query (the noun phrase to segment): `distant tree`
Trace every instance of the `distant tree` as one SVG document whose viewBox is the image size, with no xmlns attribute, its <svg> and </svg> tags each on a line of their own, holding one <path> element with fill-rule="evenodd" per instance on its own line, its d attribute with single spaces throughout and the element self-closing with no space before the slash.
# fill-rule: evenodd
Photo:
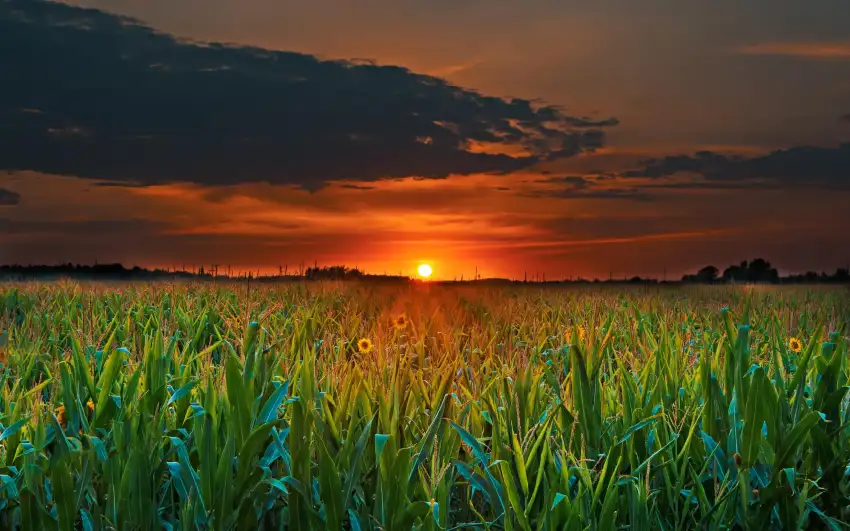
<svg viewBox="0 0 850 531">
<path fill-rule="evenodd" d="M 726 282 L 739 282 L 746 281 L 746 261 L 741 265 L 733 265 L 726 268 L 723 272 L 722 278 Z"/>
<path fill-rule="evenodd" d="M 779 279 L 778 271 L 774 268 L 772 268 L 769 262 L 761 258 L 757 258 L 750 263 L 747 272 L 747 278 L 750 282 L 771 283 L 776 283 Z"/>
<path fill-rule="evenodd" d="M 711 283 L 715 282 L 718 278 L 719 272 L 718 268 L 712 265 L 708 265 L 700 269 L 696 274 L 696 278 L 698 282 Z"/>
<path fill-rule="evenodd" d="M 351 280 L 363 277 L 363 272 L 356 268 L 351 269 L 344 266 L 329 266 L 321 267 L 315 266 L 313 267 L 308 267 L 305 272 L 305 278 L 309 280 Z"/>
</svg>

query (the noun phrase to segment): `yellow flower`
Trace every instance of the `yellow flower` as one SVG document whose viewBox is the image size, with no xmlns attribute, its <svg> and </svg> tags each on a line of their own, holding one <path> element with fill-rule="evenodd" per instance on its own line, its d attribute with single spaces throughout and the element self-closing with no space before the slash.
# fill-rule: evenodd
<svg viewBox="0 0 850 531">
<path fill-rule="evenodd" d="M 373 346 L 371 341 L 367 338 L 361 338 L 357 343 L 357 347 L 359 352 L 365 354 L 371 352 Z"/>
<path fill-rule="evenodd" d="M 404 329 L 407 325 L 408 321 L 406 315 L 404 314 L 400 314 L 394 321 L 394 327 L 397 329 Z"/>
<path fill-rule="evenodd" d="M 580 324 L 575 328 L 578 332 L 579 339 L 583 341 L 585 338 L 585 330 Z M 570 342 L 572 339 L 572 331 L 569 329 L 567 329 L 564 334 L 565 341 Z"/>
<path fill-rule="evenodd" d="M 57 419 L 62 427 L 65 428 L 67 424 L 67 418 L 64 404 L 55 409 Z"/>
<path fill-rule="evenodd" d="M 795 337 L 793 337 L 789 339 L 789 347 L 793 352 L 798 353 L 802 350 L 802 345 L 800 341 L 800 340 Z"/>
<path fill-rule="evenodd" d="M 93 401 L 90 399 L 89 399 L 86 405 L 90 412 L 94 412 L 95 407 Z"/>
</svg>

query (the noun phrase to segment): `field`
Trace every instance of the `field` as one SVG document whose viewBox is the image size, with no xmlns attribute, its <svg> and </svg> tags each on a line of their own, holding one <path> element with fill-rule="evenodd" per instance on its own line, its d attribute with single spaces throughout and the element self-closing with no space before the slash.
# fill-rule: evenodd
<svg viewBox="0 0 850 531">
<path fill-rule="evenodd" d="M 259 287 L 242 284 L 60 284 L 0 284 L 0 526 L 4 529 L 250 529 L 517 530 L 846 529 L 850 515 L 847 334 L 850 300 L 845 288 L 707 287 L 676 288 L 387 286 L 352 283 L 294 283 Z"/>
</svg>

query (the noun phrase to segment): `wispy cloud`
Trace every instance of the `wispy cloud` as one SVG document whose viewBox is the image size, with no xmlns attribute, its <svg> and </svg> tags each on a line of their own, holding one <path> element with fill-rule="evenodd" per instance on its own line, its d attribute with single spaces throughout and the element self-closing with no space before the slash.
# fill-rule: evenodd
<svg viewBox="0 0 850 531">
<path fill-rule="evenodd" d="M 597 182 L 607 180 L 607 176 L 603 176 L 602 179 L 583 176 L 571 176 L 551 177 L 532 181 L 537 183 L 557 185 L 557 188 L 539 188 L 521 193 L 521 196 L 539 198 L 582 199 L 627 199 L 637 201 L 652 201 L 654 197 L 633 186 L 620 187 L 612 186 L 600 187 Z"/>
<path fill-rule="evenodd" d="M 761 43 L 746 45 L 736 49 L 737 53 L 748 55 L 767 55 L 793 57 L 807 59 L 835 59 L 850 60 L 850 42 L 774 42 L 770 43 Z"/>
<path fill-rule="evenodd" d="M 850 142 L 834 147 L 797 146 L 786 149 L 777 150 L 754 157 L 729 156 L 711 151 L 700 151 L 693 155 L 677 155 L 643 161 L 641 167 L 621 174 L 623 178 L 640 178 L 659 179 L 681 174 L 690 174 L 702 177 L 701 181 L 664 185 L 673 188 L 739 188 L 746 187 L 761 188 L 768 187 L 788 189 L 817 188 L 832 190 L 850 190 Z"/>
<path fill-rule="evenodd" d="M 442 78 L 447 78 L 469 70 L 479 65 L 482 62 L 475 60 L 477 61 L 471 61 L 434 68 L 426 72 L 429 75 Z"/>
<path fill-rule="evenodd" d="M 21 195 L 11 190 L 0 188 L 0 206 L 10 206 L 19 205 Z"/>
</svg>

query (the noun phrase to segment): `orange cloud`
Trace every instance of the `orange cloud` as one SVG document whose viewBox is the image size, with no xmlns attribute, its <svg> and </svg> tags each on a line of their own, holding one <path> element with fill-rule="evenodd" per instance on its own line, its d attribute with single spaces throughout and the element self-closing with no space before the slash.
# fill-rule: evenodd
<svg viewBox="0 0 850 531">
<path fill-rule="evenodd" d="M 527 195 L 522 192 L 553 189 L 554 183 L 535 183 L 533 175 L 451 177 L 444 180 L 391 180 L 374 183 L 370 189 L 353 189 L 334 184 L 314 194 L 297 188 L 260 184 L 211 188 L 185 184 L 139 187 L 100 186 L 73 178 L 24 172 L 0 177 L 0 187 L 14 188 L 23 198 L 21 205 L 0 213 L 0 262 L 122 261 L 128 265 L 165 266 L 228 264 L 238 271 L 277 271 L 277 263 L 296 270 L 300 263 L 325 265 L 344 264 L 375 272 L 414 274 L 419 262 L 431 263 L 438 278 L 470 277 L 477 267 L 480 275 L 522 278 L 525 270 L 545 272 L 549 279 L 574 275 L 606 277 L 613 266 L 615 275 L 687 272 L 710 262 L 720 266 L 760 254 L 785 267 L 806 267 L 814 255 L 828 268 L 839 262 L 848 237 L 840 229 L 846 194 L 807 189 L 790 197 L 783 192 L 750 190 L 745 194 L 721 189 L 697 196 L 682 190 L 665 190 L 654 202 Z M 775 218 L 775 211 L 794 211 L 793 218 Z M 603 186 L 616 188 L 621 180 L 609 179 Z M 799 219 L 811 220 L 811 227 L 801 227 Z M 777 228 L 765 226 L 766 220 L 775 220 Z"/>
<path fill-rule="evenodd" d="M 462 72 L 467 71 L 479 65 L 481 61 L 469 61 L 467 62 L 443 66 L 427 70 L 426 73 L 433 76 L 443 78 L 449 78 Z"/>
<path fill-rule="evenodd" d="M 846 43 L 825 43 L 812 42 L 808 43 L 802 42 L 795 43 L 791 42 L 776 42 L 774 43 L 761 43 L 743 46 L 735 50 L 739 53 L 749 55 L 774 55 L 813 59 L 850 59 L 850 42 Z"/>
</svg>

